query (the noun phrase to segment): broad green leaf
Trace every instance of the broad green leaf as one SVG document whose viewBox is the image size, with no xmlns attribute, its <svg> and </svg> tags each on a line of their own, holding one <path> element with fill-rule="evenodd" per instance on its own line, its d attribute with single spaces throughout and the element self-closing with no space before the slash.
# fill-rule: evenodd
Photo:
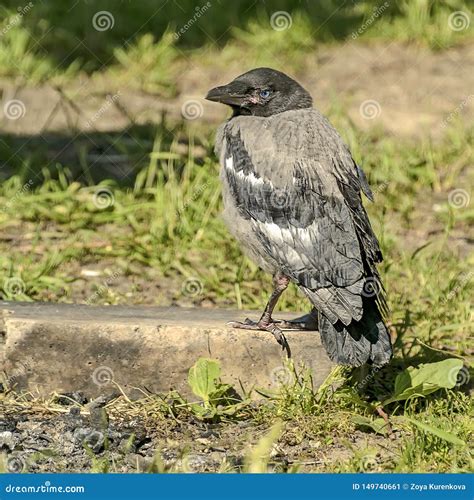
<svg viewBox="0 0 474 500">
<path fill-rule="evenodd" d="M 412 418 L 404 416 L 405 417 L 398 417 L 411 423 L 426 432 L 428 432 L 455 445 L 466 446 L 466 443 L 455 435 L 451 433 L 424 423 Z"/>
<path fill-rule="evenodd" d="M 216 360 L 204 358 L 199 358 L 197 362 L 190 368 L 188 375 L 188 382 L 194 394 L 202 399 L 206 403 L 208 403 L 210 395 L 217 389 L 216 381 L 220 375 L 220 363 Z"/>
<path fill-rule="evenodd" d="M 383 402 L 383 406 L 395 401 L 401 401 L 416 396 L 424 397 L 442 388 L 453 388 L 456 384 L 457 376 L 463 365 L 462 360 L 455 358 L 451 358 L 438 362 L 426 364 L 422 364 L 417 367 L 409 367 L 396 377 L 393 396 Z"/>
<path fill-rule="evenodd" d="M 199 404 L 195 403 L 194 403 L 190 405 L 190 407 L 195 415 L 199 418 L 204 419 L 212 419 L 216 414 L 216 409 L 209 406 L 203 406 Z"/>
</svg>

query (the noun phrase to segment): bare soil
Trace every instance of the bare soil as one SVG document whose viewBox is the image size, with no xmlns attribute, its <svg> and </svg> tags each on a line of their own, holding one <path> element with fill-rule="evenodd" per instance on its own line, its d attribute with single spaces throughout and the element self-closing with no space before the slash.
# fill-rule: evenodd
<svg viewBox="0 0 474 500">
<path fill-rule="evenodd" d="M 471 69 L 474 64 L 474 44 L 470 43 L 435 53 L 421 46 L 405 45 L 397 42 L 362 44 L 350 41 L 342 45 L 331 47 L 325 46 L 313 53 L 307 55 L 301 70 L 295 75 L 312 93 L 316 106 L 324 112 L 335 102 L 361 128 L 379 126 L 396 136 L 417 138 L 421 136 L 441 137 L 448 123 L 459 118 L 469 121 L 474 117 L 474 73 Z M 80 77 L 64 86 L 60 92 L 50 85 L 19 87 L 11 81 L 0 81 L 0 90 L 3 100 L 18 99 L 25 103 L 26 114 L 20 119 L 10 120 L 4 115 L 0 122 L 0 132 L 24 135 L 33 135 L 56 131 L 115 131 L 124 129 L 132 123 L 159 123 L 165 110 L 172 118 L 181 119 L 181 105 L 190 100 L 197 100 L 203 108 L 202 114 L 198 112 L 194 121 L 200 128 L 204 123 L 215 124 L 220 122 L 228 115 L 223 107 L 207 102 L 203 98 L 209 88 L 229 81 L 242 72 L 254 66 L 251 61 L 225 60 L 225 65 L 198 64 L 196 59 L 188 59 L 177 67 L 176 97 L 167 99 L 122 86 L 118 89 L 116 83 L 103 78 Z M 367 101 L 375 101 L 375 107 L 371 106 Z M 119 97 L 106 99 L 106 95 Z"/>
<path fill-rule="evenodd" d="M 0 453 L 4 453 L 7 471 L 16 472 L 89 472 L 97 469 L 102 461 L 112 463 L 109 472 L 156 472 L 160 468 L 171 471 L 184 470 L 191 472 L 213 472 L 242 469 L 245 457 L 256 442 L 268 432 L 268 426 L 250 421 L 243 421 L 209 424 L 192 417 L 176 419 L 169 418 L 158 421 L 123 413 L 109 416 L 97 402 L 91 402 L 83 413 L 77 405 L 70 406 L 65 398 L 64 413 L 41 412 L 30 409 L 8 411 L 0 420 Z M 284 472 L 297 463 L 299 472 L 323 472 L 336 467 L 342 461 L 346 461 L 353 456 L 350 449 L 369 449 L 377 443 L 377 450 L 386 449 L 387 453 L 370 454 L 362 462 L 363 471 L 376 471 L 383 462 L 386 466 L 391 460 L 390 439 L 357 431 L 349 438 L 336 436 L 316 436 L 307 434 L 299 428 L 287 423 L 280 439 L 274 444 L 270 454 L 269 471 Z"/>
</svg>

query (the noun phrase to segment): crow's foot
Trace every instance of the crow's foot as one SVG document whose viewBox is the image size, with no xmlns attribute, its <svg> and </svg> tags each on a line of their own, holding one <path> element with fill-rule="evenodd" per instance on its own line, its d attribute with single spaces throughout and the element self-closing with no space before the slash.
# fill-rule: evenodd
<svg viewBox="0 0 474 500">
<path fill-rule="evenodd" d="M 234 328 L 243 329 L 265 331 L 272 333 L 276 340 L 281 345 L 283 350 L 289 351 L 289 346 L 283 332 L 276 323 L 272 320 L 265 322 L 261 320 L 257 322 L 248 318 L 243 322 L 232 321 L 227 323 L 227 326 Z"/>
<path fill-rule="evenodd" d="M 309 331 L 315 331 L 318 329 L 317 318 L 315 315 L 310 313 L 294 319 L 288 321 L 284 320 L 273 320 L 273 322 L 277 324 L 278 327 L 284 330 Z"/>
</svg>

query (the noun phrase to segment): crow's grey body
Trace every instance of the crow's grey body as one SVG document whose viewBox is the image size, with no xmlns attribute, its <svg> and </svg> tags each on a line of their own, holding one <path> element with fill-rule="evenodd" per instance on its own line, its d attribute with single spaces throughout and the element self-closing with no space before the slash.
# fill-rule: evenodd
<svg viewBox="0 0 474 500">
<path fill-rule="evenodd" d="M 231 232 L 236 237 L 252 260 L 273 275 L 284 275 L 299 286 L 317 310 L 321 337 L 330 357 L 339 363 L 358 366 L 367 362 L 383 366 L 391 357 L 390 339 L 380 313 L 385 304 L 382 286 L 375 265 L 382 260 L 380 249 L 361 201 L 361 190 L 371 199 L 371 193 L 362 171 L 354 162 L 349 150 L 331 124 L 314 108 L 286 111 L 268 116 L 234 116 L 219 129 L 215 148 L 221 163 L 221 177 L 223 185 L 224 217 Z"/>
</svg>

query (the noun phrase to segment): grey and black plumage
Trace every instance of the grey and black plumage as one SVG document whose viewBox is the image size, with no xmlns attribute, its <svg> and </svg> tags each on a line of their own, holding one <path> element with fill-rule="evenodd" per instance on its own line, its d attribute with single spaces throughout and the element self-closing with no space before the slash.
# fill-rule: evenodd
<svg viewBox="0 0 474 500">
<path fill-rule="evenodd" d="M 216 152 L 220 156 L 225 219 L 229 228 L 252 260 L 275 277 L 275 290 L 260 321 L 232 325 L 244 328 L 257 328 L 272 331 L 280 342 L 284 342 L 279 325 L 271 316 L 277 300 L 290 281 L 296 283 L 313 305 L 321 338 L 330 358 L 337 363 L 358 366 L 368 362 L 378 367 L 388 362 L 392 352 L 390 337 L 382 316 L 386 309 L 383 288 L 376 266 L 382 259 L 380 248 L 361 200 L 361 191 L 372 201 L 372 195 L 363 171 L 355 163 L 348 148 L 328 120 L 312 106 L 312 98 L 304 88 L 285 74 L 268 68 L 258 68 L 242 75 L 229 84 L 210 90 L 207 99 L 229 105 L 233 111 L 232 117 L 220 127 L 216 140 Z"/>
</svg>

